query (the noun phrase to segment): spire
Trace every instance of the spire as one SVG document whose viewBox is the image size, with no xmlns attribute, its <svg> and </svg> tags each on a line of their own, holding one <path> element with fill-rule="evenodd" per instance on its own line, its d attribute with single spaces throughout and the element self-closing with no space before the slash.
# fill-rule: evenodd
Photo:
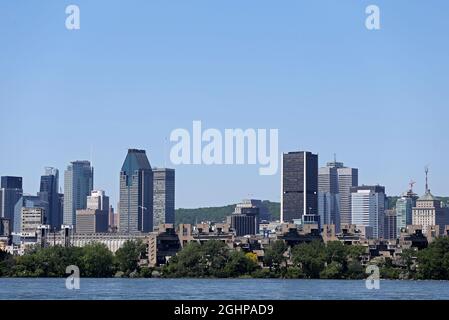
<svg viewBox="0 0 449 320">
<path fill-rule="evenodd" d="M 430 193 L 430 191 L 428 185 L 428 175 L 429 169 L 427 165 L 425 168 L 425 193 Z"/>
</svg>

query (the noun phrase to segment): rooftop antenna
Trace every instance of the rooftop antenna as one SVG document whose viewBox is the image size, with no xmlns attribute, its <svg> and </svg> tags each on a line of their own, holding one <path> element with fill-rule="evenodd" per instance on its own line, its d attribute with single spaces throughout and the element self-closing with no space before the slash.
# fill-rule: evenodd
<svg viewBox="0 0 449 320">
<path fill-rule="evenodd" d="M 425 168 L 425 187 L 426 193 L 429 192 L 428 183 L 428 175 L 429 169 L 427 165 Z"/>
<path fill-rule="evenodd" d="M 410 180 L 409 184 L 411 193 L 413 190 L 414 183 L 415 185 L 416 183 L 416 182 L 412 180 Z"/>
<path fill-rule="evenodd" d="M 336 163 L 336 153 L 334 153 L 334 163 Z"/>
<path fill-rule="evenodd" d="M 164 168 L 167 168 L 166 160 L 167 158 L 167 153 L 166 155 L 167 149 L 167 137 L 165 137 L 164 140 L 164 154 L 163 152 L 164 156 Z"/>
</svg>

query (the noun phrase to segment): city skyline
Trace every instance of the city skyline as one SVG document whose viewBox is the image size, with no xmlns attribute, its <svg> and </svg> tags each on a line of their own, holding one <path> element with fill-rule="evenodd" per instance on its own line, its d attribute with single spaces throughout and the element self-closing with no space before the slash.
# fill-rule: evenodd
<svg viewBox="0 0 449 320">
<path fill-rule="evenodd" d="M 410 179 L 418 181 L 415 190 L 419 194 L 425 193 L 422 170 L 430 164 L 433 195 L 449 195 L 447 161 L 449 153 L 445 139 L 449 134 L 447 101 L 449 45 L 444 41 L 449 22 L 445 15 L 449 4 L 444 2 L 429 6 L 424 3 L 377 1 L 381 14 L 381 30 L 369 31 L 364 26 L 366 3 L 351 4 L 328 1 L 317 3 L 286 0 L 282 6 L 264 1 L 188 4 L 177 1 L 170 3 L 152 3 L 141 1 L 131 6 L 123 6 L 113 1 L 105 4 L 80 0 L 81 29 L 69 31 L 65 27 L 65 3 L 51 2 L 20 4 L 5 1 L 0 5 L 0 34 L 6 50 L 0 51 L 0 151 L 0 175 L 23 176 L 23 192 L 33 194 L 39 190 L 41 169 L 48 166 L 59 169 L 61 174 L 71 160 L 90 160 L 95 170 L 95 189 L 105 189 L 115 207 L 119 197 L 118 173 L 124 152 L 129 148 L 146 149 L 152 164 L 158 167 L 173 167 L 177 172 L 176 206 L 186 208 L 233 203 L 252 194 L 259 198 L 279 202 L 280 169 L 275 176 L 259 176 L 257 165 L 218 166 L 172 165 L 168 158 L 170 144 L 166 142 L 173 129 L 190 127 L 193 120 L 201 120 L 205 126 L 223 130 L 227 128 L 279 128 L 279 153 L 297 150 L 308 150 L 319 155 L 319 167 L 333 159 L 333 154 L 348 167 L 360 169 L 359 184 L 382 184 L 389 195 L 398 195 L 407 190 Z M 39 123 L 39 132 L 32 131 Z M 244 183 L 235 185 L 236 178 Z"/>
</svg>

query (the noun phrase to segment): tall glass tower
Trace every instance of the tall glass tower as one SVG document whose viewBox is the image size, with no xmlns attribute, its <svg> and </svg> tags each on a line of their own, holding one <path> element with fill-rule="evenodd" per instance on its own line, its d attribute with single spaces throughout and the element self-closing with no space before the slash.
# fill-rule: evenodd
<svg viewBox="0 0 449 320">
<path fill-rule="evenodd" d="M 127 155 L 120 172 L 120 193 L 119 222 L 119 231 L 124 233 L 145 232 L 149 232 L 153 230 L 153 171 L 146 155 L 145 150 L 129 149 Z"/>
<path fill-rule="evenodd" d="M 76 226 L 76 210 L 81 209 L 86 209 L 87 205 L 87 198 L 93 189 L 93 169 L 89 161 L 73 161 L 67 168 L 64 174 L 64 204 L 63 223 L 66 225 Z"/>
<path fill-rule="evenodd" d="M 46 167 L 45 170 L 45 174 L 41 176 L 40 185 L 40 190 L 38 194 L 40 199 L 47 202 L 47 212 L 45 212 L 44 223 L 50 225 L 52 229 L 56 229 L 59 230 L 62 223 L 61 201 L 59 195 L 58 191 L 59 187 L 59 173 L 58 169 L 50 167 Z"/>
</svg>

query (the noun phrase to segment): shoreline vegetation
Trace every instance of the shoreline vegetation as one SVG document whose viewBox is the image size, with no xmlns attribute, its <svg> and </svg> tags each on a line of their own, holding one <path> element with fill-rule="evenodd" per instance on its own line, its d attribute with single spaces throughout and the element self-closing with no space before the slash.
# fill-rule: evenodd
<svg viewBox="0 0 449 320">
<path fill-rule="evenodd" d="M 63 247 L 59 246 L 44 248 L 32 247 L 21 256 L 13 256 L 0 250 L 0 277 L 23 278 L 67 277 L 66 267 L 70 265 L 78 266 L 81 277 L 94 278 L 152 278 L 265 278 L 288 279 L 335 279 L 348 280 L 365 279 L 370 275 L 366 273 L 366 265 L 375 265 L 379 267 L 380 279 L 417 280 L 449 280 L 449 237 L 439 237 L 423 250 L 405 249 L 400 258 L 376 257 L 365 263 L 366 259 L 366 247 L 358 246 L 347 246 L 337 241 L 325 243 L 318 241 L 302 244 L 289 248 L 282 240 L 275 241 L 266 249 L 264 257 L 260 260 L 255 253 L 233 250 L 220 241 L 209 241 L 203 244 L 193 242 L 188 244 L 163 267 L 149 268 L 146 263 L 140 263 L 146 259 L 146 245 L 139 241 L 128 241 L 114 254 L 101 244 L 93 243 L 83 247 Z"/>
</svg>

